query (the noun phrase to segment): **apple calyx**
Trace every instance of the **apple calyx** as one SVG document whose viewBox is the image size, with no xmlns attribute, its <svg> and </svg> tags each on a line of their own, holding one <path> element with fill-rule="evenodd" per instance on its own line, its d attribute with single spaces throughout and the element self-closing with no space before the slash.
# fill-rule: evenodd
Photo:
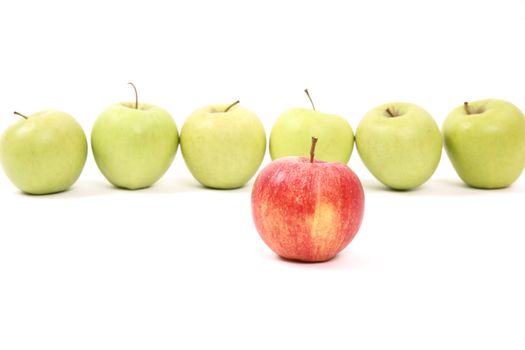
<svg viewBox="0 0 525 350">
<path fill-rule="evenodd" d="M 25 115 L 16 111 L 12 112 L 16 115 L 23 117 L 24 119 L 28 119 L 29 118 Z"/>
<path fill-rule="evenodd" d="M 309 93 L 308 89 L 305 89 L 304 91 L 306 94 L 308 98 L 309 99 L 312 106 L 312 108 L 315 112 L 316 110 L 316 109 L 314 105 L 313 101 Z"/>
<path fill-rule="evenodd" d="M 397 114 L 389 108 L 385 108 L 387 109 L 385 110 L 389 116 L 393 118 L 399 116 L 398 114 Z"/>
<path fill-rule="evenodd" d="M 318 139 L 317 137 L 313 137 L 312 135 L 312 139 L 310 153 L 310 163 L 313 163 L 314 161 L 315 150 Z"/>
<path fill-rule="evenodd" d="M 227 107 L 224 111 L 224 113 L 228 112 L 231 108 L 240 103 L 240 100 L 238 100 L 234 102 Z"/>
<path fill-rule="evenodd" d="M 464 105 L 464 109 L 467 115 L 470 115 L 471 113 L 468 102 L 464 102 L 463 107 Z"/>
<path fill-rule="evenodd" d="M 467 115 L 474 115 L 484 113 L 486 109 L 485 108 L 484 106 L 471 107 L 468 102 L 464 102 L 463 107 L 464 105 L 464 109 Z"/>
<path fill-rule="evenodd" d="M 128 84 L 132 86 L 134 90 L 135 96 L 135 104 L 134 108 L 137 109 L 138 109 L 138 94 L 136 86 L 131 82 L 128 82 Z"/>
</svg>

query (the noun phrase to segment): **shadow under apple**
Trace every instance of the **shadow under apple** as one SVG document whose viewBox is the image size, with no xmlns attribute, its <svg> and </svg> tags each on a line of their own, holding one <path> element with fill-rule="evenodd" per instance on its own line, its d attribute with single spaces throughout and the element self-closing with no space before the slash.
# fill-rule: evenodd
<svg viewBox="0 0 525 350">
<path fill-rule="evenodd" d="M 138 191 L 145 193 L 158 194 L 167 194 L 180 193 L 204 191 L 236 193 L 251 193 L 251 182 L 250 182 L 242 187 L 234 189 L 221 189 L 206 187 L 201 184 L 192 178 L 183 177 L 169 178 L 163 179 L 152 186 Z"/>
<path fill-rule="evenodd" d="M 364 188 L 366 192 L 378 193 L 380 192 L 394 194 L 398 194 L 406 196 L 477 196 L 491 194 L 491 195 L 504 193 L 513 194 L 521 192 L 518 185 L 510 186 L 506 188 L 498 189 L 480 189 L 468 186 L 460 180 L 446 179 L 432 179 L 417 188 L 410 190 L 397 190 L 389 188 L 378 181 L 374 179 L 364 179 L 362 182 Z"/>
<path fill-rule="evenodd" d="M 64 191 L 48 194 L 43 194 L 39 195 L 31 194 L 23 192 L 19 192 L 20 195 L 29 197 L 34 198 L 57 199 L 61 199 L 76 198 L 98 196 L 108 194 L 112 190 L 113 186 L 103 181 L 91 180 L 80 180 L 72 186 Z"/>
<path fill-rule="evenodd" d="M 300 268 L 310 268 L 322 270 L 338 270 L 347 271 L 373 268 L 376 264 L 366 257 L 361 256 L 354 252 L 350 250 L 344 250 L 330 260 L 322 262 L 309 262 L 286 259 L 270 251 L 265 254 L 268 260 L 272 260 L 281 264 L 284 263 L 291 267 Z"/>
</svg>

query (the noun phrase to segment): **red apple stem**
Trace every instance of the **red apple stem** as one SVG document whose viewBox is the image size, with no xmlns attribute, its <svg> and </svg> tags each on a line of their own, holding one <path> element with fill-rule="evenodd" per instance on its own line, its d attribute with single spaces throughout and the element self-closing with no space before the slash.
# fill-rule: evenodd
<svg viewBox="0 0 525 350">
<path fill-rule="evenodd" d="M 310 153 L 310 163 L 313 163 L 314 161 L 315 150 L 318 139 L 319 138 L 313 137 L 312 138 Z"/>
<path fill-rule="evenodd" d="M 314 105 L 313 101 L 309 93 L 308 89 L 305 89 L 304 91 L 306 94 L 308 98 L 309 99 L 313 109 L 315 111 L 316 109 Z"/>
<path fill-rule="evenodd" d="M 224 112 L 228 112 L 231 108 L 240 103 L 240 100 L 238 100 L 234 102 L 227 107 Z"/>
<path fill-rule="evenodd" d="M 468 102 L 464 102 L 464 109 L 467 115 L 471 114 L 471 113 Z"/>
<path fill-rule="evenodd" d="M 390 108 L 386 108 L 386 112 L 388 113 L 390 117 L 395 117 L 395 115 Z"/>
<path fill-rule="evenodd" d="M 135 107 L 133 108 L 138 109 L 138 94 L 136 86 L 131 82 L 128 82 L 128 84 L 132 86 L 134 90 L 135 96 Z"/>
<path fill-rule="evenodd" d="M 14 114 L 22 117 L 25 119 L 28 119 L 28 117 L 23 114 L 16 111 L 14 111 Z"/>
</svg>

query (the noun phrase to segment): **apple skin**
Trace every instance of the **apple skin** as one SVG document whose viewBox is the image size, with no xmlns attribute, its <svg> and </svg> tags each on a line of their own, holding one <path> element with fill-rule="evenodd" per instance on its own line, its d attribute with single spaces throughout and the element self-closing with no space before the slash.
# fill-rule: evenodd
<svg viewBox="0 0 525 350">
<path fill-rule="evenodd" d="M 312 164 L 307 157 L 285 157 L 272 162 L 260 172 L 253 186 L 251 200 L 253 217 L 257 230 L 265 243 L 277 254 L 285 259 L 308 262 L 318 262 L 330 260 L 348 245 L 356 234 L 362 222 L 364 210 L 364 194 L 360 179 L 345 165 L 337 162 L 331 163 L 315 160 Z"/>
<path fill-rule="evenodd" d="M 272 129 L 270 136 L 270 153 L 272 160 L 289 156 L 309 156 L 308 152 L 312 136 L 318 137 L 319 141 L 316 148 L 316 159 L 331 162 L 339 162 L 344 164 L 348 163 L 352 153 L 354 144 L 354 133 L 349 123 L 342 116 L 322 113 L 315 110 L 303 108 L 293 108 L 283 113 L 277 120 Z"/>
<path fill-rule="evenodd" d="M 506 101 L 494 99 L 488 99 L 468 103 L 471 114 L 467 114 L 464 106 L 456 107 L 446 118 L 443 125 L 443 130 L 446 152 L 460 178 L 470 187 L 489 189 L 503 188 L 509 186 L 519 178 L 525 166 L 525 116 L 516 106 Z"/>
<path fill-rule="evenodd" d="M 254 176 L 263 160 L 266 149 L 266 134 L 263 125 L 258 117 L 252 112 L 238 105 L 234 105 L 226 112 L 227 104 L 213 104 L 196 110 L 187 118 L 181 130 L 181 150 L 185 162 L 193 177 L 205 187 L 220 189 L 232 189 L 242 187 Z"/>
<path fill-rule="evenodd" d="M 136 110 L 133 103 L 120 103 L 111 106 L 102 112 L 94 124 L 91 135 L 92 149 L 96 163 L 102 173 L 110 183 L 117 187 L 131 190 L 149 187 L 162 177 L 172 163 L 178 147 L 178 132 L 175 122 L 167 111 L 152 104 L 140 103 Z"/>
<path fill-rule="evenodd" d="M 87 155 L 87 142 L 85 134 L 78 122 L 70 115 L 61 111 L 47 110 L 30 115 L 27 119 L 22 119 L 11 126 L 4 132 L 0 140 L 0 157 L 5 173 L 12 183 L 22 191 L 29 194 L 49 194 L 64 191 L 73 185 L 81 174 Z"/>
<path fill-rule="evenodd" d="M 360 122 L 356 132 L 356 143 L 358 152 L 363 162 L 370 172 L 382 183 L 390 188 L 397 190 L 408 190 L 416 188 L 426 182 L 435 171 L 441 158 L 442 150 L 442 138 L 438 126 L 430 114 L 420 107 L 409 103 L 387 103 L 379 106 L 369 111 Z M 387 111 L 387 107 L 396 115 L 392 118 Z"/>
</svg>

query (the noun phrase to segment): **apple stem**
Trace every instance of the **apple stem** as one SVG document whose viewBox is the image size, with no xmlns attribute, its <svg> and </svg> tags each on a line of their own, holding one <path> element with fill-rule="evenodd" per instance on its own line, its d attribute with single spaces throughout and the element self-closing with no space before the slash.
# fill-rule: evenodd
<svg viewBox="0 0 525 350">
<path fill-rule="evenodd" d="M 128 82 L 128 84 L 132 86 L 134 90 L 135 96 L 135 107 L 133 108 L 138 109 L 138 94 L 136 86 L 131 82 Z"/>
<path fill-rule="evenodd" d="M 28 119 L 28 117 L 23 114 L 16 111 L 14 111 L 14 114 L 22 117 L 25 119 Z"/>
<path fill-rule="evenodd" d="M 468 102 L 464 102 L 464 108 L 467 115 L 471 114 L 471 113 Z"/>
<path fill-rule="evenodd" d="M 312 138 L 310 153 L 310 163 L 312 163 L 314 162 L 314 158 L 315 150 L 318 139 L 319 138 L 313 137 Z"/>
<path fill-rule="evenodd" d="M 234 102 L 227 107 L 224 112 L 228 112 L 231 108 L 240 103 L 240 100 L 238 100 Z"/>
<path fill-rule="evenodd" d="M 388 113 L 390 117 L 395 117 L 395 116 L 391 109 L 390 108 L 386 108 L 386 112 Z"/>
<path fill-rule="evenodd" d="M 313 101 L 309 93 L 308 89 L 305 89 L 304 91 L 306 94 L 308 98 L 309 99 L 313 109 L 315 111 L 316 109 L 314 105 Z"/>
</svg>

